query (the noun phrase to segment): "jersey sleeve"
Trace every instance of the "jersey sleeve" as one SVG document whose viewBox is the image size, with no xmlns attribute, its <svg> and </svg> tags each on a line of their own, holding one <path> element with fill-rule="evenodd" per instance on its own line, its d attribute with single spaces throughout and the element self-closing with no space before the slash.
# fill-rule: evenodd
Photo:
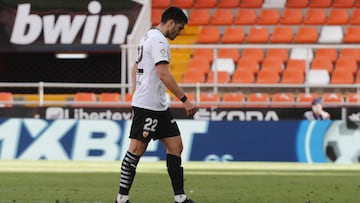
<svg viewBox="0 0 360 203">
<path fill-rule="evenodd" d="M 170 61 L 170 53 L 169 46 L 168 42 L 161 39 L 158 40 L 153 43 L 152 48 L 152 57 L 154 61 L 154 64 L 159 64 L 157 63 L 164 62 L 169 63 Z"/>
</svg>

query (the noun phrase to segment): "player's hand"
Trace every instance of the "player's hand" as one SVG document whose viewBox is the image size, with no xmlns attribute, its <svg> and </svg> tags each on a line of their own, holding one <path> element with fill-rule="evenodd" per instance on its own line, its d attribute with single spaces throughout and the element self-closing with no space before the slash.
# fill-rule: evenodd
<svg viewBox="0 0 360 203">
<path fill-rule="evenodd" d="M 194 114 L 197 112 L 197 108 L 192 103 L 187 100 L 188 101 L 186 101 L 182 104 L 184 104 L 184 107 L 187 113 L 187 117 L 189 118 L 193 118 Z"/>
</svg>

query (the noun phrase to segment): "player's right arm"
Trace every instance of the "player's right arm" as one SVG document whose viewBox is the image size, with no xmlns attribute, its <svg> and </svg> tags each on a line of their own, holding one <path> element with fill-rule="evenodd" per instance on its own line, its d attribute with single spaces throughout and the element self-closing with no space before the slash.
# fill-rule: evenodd
<svg viewBox="0 0 360 203">
<path fill-rule="evenodd" d="M 137 79 L 136 74 L 137 76 L 138 63 L 135 63 L 132 70 L 132 93 L 134 93 L 136 89 L 136 77 Z"/>
</svg>

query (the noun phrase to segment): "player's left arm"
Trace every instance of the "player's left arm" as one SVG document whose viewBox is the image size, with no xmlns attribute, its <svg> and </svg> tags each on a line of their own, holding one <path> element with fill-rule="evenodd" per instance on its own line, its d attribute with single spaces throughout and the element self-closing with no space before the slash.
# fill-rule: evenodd
<svg viewBox="0 0 360 203">
<path fill-rule="evenodd" d="M 187 96 L 185 94 L 179 86 L 171 74 L 169 70 L 169 63 L 165 62 L 161 62 L 156 65 L 157 72 L 160 79 L 169 91 L 173 93 L 179 99 L 185 97 L 183 96 Z M 184 107 L 187 112 L 188 116 L 193 116 L 196 112 L 196 108 L 188 99 L 184 101 L 183 102 Z"/>
</svg>

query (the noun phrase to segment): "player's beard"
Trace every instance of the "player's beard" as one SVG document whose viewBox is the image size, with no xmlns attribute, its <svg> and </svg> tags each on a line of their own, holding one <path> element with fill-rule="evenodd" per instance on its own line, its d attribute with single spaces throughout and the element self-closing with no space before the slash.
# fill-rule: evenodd
<svg viewBox="0 0 360 203">
<path fill-rule="evenodd" d="M 167 36 L 170 40 L 173 40 L 177 37 L 178 33 L 175 29 L 172 29 L 168 31 Z"/>
</svg>

